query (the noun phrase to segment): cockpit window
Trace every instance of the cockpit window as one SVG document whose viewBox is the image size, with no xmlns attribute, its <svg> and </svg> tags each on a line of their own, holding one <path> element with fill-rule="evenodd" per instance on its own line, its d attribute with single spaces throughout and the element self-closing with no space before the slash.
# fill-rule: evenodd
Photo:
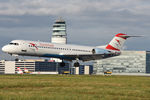
<svg viewBox="0 0 150 100">
<path fill-rule="evenodd" d="M 13 45 L 15 43 L 10 43 L 8 44 Z"/>
<path fill-rule="evenodd" d="M 20 45 L 17 43 L 8 43 L 11 45 Z"/>
</svg>

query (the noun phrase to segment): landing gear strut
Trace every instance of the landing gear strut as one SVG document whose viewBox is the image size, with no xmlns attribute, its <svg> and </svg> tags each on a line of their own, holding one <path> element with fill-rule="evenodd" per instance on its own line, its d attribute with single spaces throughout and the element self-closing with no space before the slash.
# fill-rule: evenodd
<svg viewBox="0 0 150 100">
<path fill-rule="evenodd" d="M 62 67 L 66 66 L 65 65 L 65 63 L 62 59 L 62 63 L 61 61 L 60 65 Z"/>
<path fill-rule="evenodd" d="M 74 67 L 79 67 L 80 66 L 79 61 L 79 60 L 80 59 L 76 58 L 76 62 L 74 63 Z"/>
<path fill-rule="evenodd" d="M 12 54 L 10 55 L 16 57 L 15 60 L 15 61 L 19 61 L 19 57 L 18 59 L 19 56 L 16 54 Z"/>
</svg>

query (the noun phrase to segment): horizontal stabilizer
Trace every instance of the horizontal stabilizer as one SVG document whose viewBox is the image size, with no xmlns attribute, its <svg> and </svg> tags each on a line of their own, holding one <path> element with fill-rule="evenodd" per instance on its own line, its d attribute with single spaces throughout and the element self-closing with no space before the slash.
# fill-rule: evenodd
<svg viewBox="0 0 150 100">
<path fill-rule="evenodd" d="M 127 35 L 123 35 L 119 37 L 125 38 L 136 37 L 144 37 L 142 36 L 131 36 Z"/>
</svg>

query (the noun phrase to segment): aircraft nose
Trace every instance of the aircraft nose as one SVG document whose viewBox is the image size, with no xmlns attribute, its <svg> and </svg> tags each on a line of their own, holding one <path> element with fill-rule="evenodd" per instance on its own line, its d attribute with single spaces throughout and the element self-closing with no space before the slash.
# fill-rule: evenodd
<svg viewBox="0 0 150 100">
<path fill-rule="evenodd" d="M 3 46 L 2 49 L 2 51 L 8 53 L 8 51 L 9 51 L 7 46 Z"/>
</svg>

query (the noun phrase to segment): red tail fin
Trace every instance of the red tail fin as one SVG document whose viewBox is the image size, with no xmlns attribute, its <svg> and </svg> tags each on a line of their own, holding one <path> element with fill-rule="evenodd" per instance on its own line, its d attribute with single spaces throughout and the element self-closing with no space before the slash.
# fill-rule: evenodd
<svg viewBox="0 0 150 100">
<path fill-rule="evenodd" d="M 110 50 L 119 51 L 120 51 L 124 44 L 124 43 L 128 37 L 128 35 L 121 33 L 119 33 L 116 35 L 115 36 L 111 41 L 106 47 L 106 49 Z"/>
</svg>

